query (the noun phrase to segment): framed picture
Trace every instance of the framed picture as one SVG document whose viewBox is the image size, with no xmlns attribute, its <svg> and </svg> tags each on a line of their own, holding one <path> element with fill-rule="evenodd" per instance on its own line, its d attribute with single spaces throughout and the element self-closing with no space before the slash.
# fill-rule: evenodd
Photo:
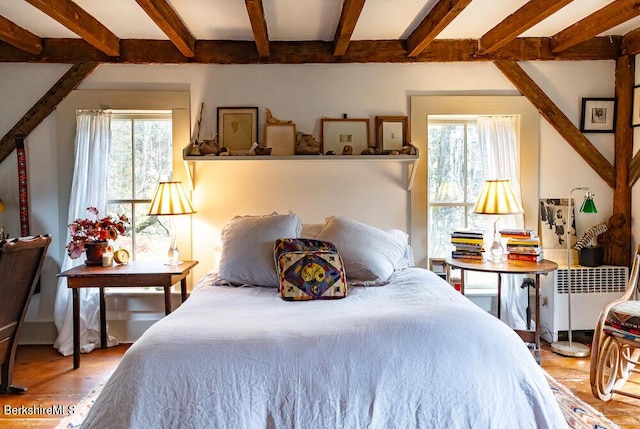
<svg viewBox="0 0 640 429">
<path fill-rule="evenodd" d="M 296 129 L 296 125 L 292 123 L 274 124 L 264 124 L 264 146 L 272 148 L 271 155 L 274 156 L 286 156 L 295 155 Z"/>
<path fill-rule="evenodd" d="M 380 150 L 383 153 L 394 150 L 400 150 L 403 146 L 407 145 L 410 140 L 409 135 L 408 120 L 408 116 L 375 116 L 375 125 L 376 145 Z"/>
<path fill-rule="evenodd" d="M 616 102 L 615 98 L 582 98 L 582 107 L 580 131 L 584 132 L 599 133 L 611 133 L 615 131 Z"/>
<path fill-rule="evenodd" d="M 218 142 L 220 147 L 225 147 L 229 150 L 231 154 L 248 154 L 253 143 L 258 141 L 258 107 L 217 107 L 217 124 Z"/>
<path fill-rule="evenodd" d="M 567 228 L 569 228 L 569 235 L 571 242 L 570 246 L 573 247 L 577 240 L 575 226 L 575 206 L 572 199 L 572 209 L 573 213 L 569 214 L 568 210 L 569 202 L 569 198 L 542 198 L 539 202 L 539 225 L 541 244 L 544 249 L 567 249 L 566 238 Z"/>
<path fill-rule="evenodd" d="M 632 111 L 631 124 L 633 127 L 640 126 L 640 86 L 635 86 L 633 89 L 632 107 Z"/>
<path fill-rule="evenodd" d="M 360 155 L 363 150 L 369 148 L 369 119 L 335 119 L 323 118 L 321 121 L 321 153 L 326 154 L 332 152 L 337 155 L 341 155 L 345 146 L 351 146 L 353 155 Z"/>
</svg>

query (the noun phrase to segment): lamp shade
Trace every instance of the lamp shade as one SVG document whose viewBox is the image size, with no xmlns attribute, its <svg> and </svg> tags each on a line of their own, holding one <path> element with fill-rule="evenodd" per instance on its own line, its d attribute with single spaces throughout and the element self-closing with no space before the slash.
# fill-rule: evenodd
<svg viewBox="0 0 640 429">
<path fill-rule="evenodd" d="M 157 189 L 150 206 L 148 215 L 172 215 L 189 214 L 196 213 L 180 182 L 160 182 Z"/>
<path fill-rule="evenodd" d="M 473 212 L 479 214 L 489 214 L 502 215 L 523 213 L 523 210 L 508 179 L 498 179 L 496 180 L 487 180 L 484 184 L 479 196 L 474 207 Z"/>
<path fill-rule="evenodd" d="M 4 212 L 6 209 L 5 210 L 5 205 L 2 199 L 0 199 L 0 212 Z"/>
<path fill-rule="evenodd" d="M 463 196 L 463 192 L 461 187 L 456 181 L 450 180 L 451 181 L 446 181 L 440 184 L 437 190 L 436 195 L 436 201 L 441 202 L 456 202 L 461 200 Z"/>
<path fill-rule="evenodd" d="M 581 207 L 579 211 L 583 213 L 591 214 L 595 214 L 597 213 L 597 209 L 595 203 L 593 199 L 593 195 L 591 192 L 587 192 Z"/>
</svg>

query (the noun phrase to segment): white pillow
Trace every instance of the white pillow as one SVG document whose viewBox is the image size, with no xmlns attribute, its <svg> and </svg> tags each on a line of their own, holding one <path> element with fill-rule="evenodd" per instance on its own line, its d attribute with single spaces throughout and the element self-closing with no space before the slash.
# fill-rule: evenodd
<svg viewBox="0 0 640 429">
<path fill-rule="evenodd" d="M 387 282 L 397 267 L 404 254 L 406 245 L 400 239 L 385 231 L 351 219 L 337 216 L 327 218 L 325 226 L 315 239 L 333 242 L 343 259 L 348 283 L 362 283 L 370 285 L 383 284 Z"/>
<path fill-rule="evenodd" d="M 402 258 L 398 262 L 396 269 L 400 269 L 407 268 L 415 266 L 415 262 L 414 255 L 412 248 L 409 243 L 409 235 L 405 232 L 401 230 L 397 229 L 387 229 L 386 232 L 401 240 L 404 245 L 404 250 Z"/>
<path fill-rule="evenodd" d="M 236 216 L 227 223 L 221 232 L 222 249 L 219 267 L 219 279 L 221 283 L 240 284 L 246 284 L 271 287 L 278 287 L 278 280 L 273 255 L 274 242 L 279 238 L 298 238 L 301 231 L 301 222 L 298 216 L 294 214 L 280 215 L 275 214 L 260 216 Z"/>
<path fill-rule="evenodd" d="M 301 238 L 305 238 L 314 239 L 320 231 L 324 228 L 325 224 L 323 223 L 312 223 L 314 224 L 306 223 L 302 223 Z"/>
</svg>

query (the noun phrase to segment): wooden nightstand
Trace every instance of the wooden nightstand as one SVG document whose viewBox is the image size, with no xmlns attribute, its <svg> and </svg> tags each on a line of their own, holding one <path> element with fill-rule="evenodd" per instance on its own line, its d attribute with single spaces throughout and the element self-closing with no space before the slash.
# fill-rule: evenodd
<svg viewBox="0 0 640 429">
<path fill-rule="evenodd" d="M 456 268 L 461 270 L 461 293 L 464 293 L 464 270 L 496 273 L 498 276 L 497 291 L 498 307 L 498 318 L 500 318 L 501 294 L 501 280 L 502 274 L 535 274 L 535 331 L 530 329 L 531 310 L 529 304 L 527 307 L 527 330 L 514 330 L 526 343 L 535 344 L 535 355 L 538 362 L 540 358 L 540 275 L 549 273 L 556 270 L 558 266 L 555 262 L 547 260 L 536 262 L 513 260 L 506 260 L 497 262 L 486 260 L 463 259 L 447 258 L 445 261 L 450 268 Z"/>
<path fill-rule="evenodd" d="M 79 320 L 80 302 L 78 289 L 96 287 L 100 289 L 100 313 L 101 347 L 105 348 L 107 343 L 104 287 L 142 287 L 147 286 L 164 287 L 165 314 L 169 314 L 172 310 L 171 305 L 171 287 L 180 281 L 182 303 L 187 299 L 187 289 L 186 277 L 194 266 L 199 262 L 195 261 L 185 261 L 178 265 L 166 265 L 158 261 L 134 261 L 124 265 L 116 265 L 108 267 L 82 265 L 58 274 L 58 277 L 67 277 L 67 286 L 73 290 L 73 303 L 74 369 L 80 367 L 80 325 Z"/>
</svg>

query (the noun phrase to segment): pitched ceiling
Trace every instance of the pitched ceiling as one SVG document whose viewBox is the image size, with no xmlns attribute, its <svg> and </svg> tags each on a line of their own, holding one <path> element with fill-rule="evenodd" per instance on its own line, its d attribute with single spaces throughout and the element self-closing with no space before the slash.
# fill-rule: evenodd
<svg viewBox="0 0 640 429">
<path fill-rule="evenodd" d="M 167 62 L 236 63 L 269 62 L 286 63 L 317 62 L 446 61 L 512 59 L 593 59 L 618 57 L 620 53 L 640 53 L 640 37 L 633 30 L 640 28 L 640 0 L 309 0 L 108 0 L 0 0 L 0 61 L 65 62 L 91 61 L 112 62 Z"/>
</svg>

